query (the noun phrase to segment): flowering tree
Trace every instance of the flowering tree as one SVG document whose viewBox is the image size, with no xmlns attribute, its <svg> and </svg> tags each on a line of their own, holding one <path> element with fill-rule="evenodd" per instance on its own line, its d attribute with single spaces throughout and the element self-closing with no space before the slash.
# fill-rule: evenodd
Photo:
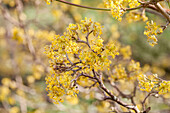
<svg viewBox="0 0 170 113">
<path fill-rule="evenodd" d="M 61 109 L 61 103 L 68 103 L 74 105 L 81 103 L 83 108 L 87 107 L 85 100 L 91 101 L 87 105 L 91 104 L 97 107 L 97 112 L 114 112 L 119 113 L 126 112 L 145 113 L 152 112 L 153 108 L 153 104 L 161 100 L 167 106 L 169 105 L 170 89 L 170 81 L 164 79 L 161 75 L 164 76 L 163 72 L 158 68 L 153 69 L 157 71 L 151 71 L 150 66 L 139 62 L 133 59 L 131 47 L 122 43 L 119 39 L 120 36 L 116 26 L 102 26 L 101 22 L 97 22 L 90 18 L 81 19 L 81 14 L 77 13 L 79 11 L 69 8 L 73 6 L 90 10 L 111 12 L 111 14 L 118 24 L 124 21 L 124 17 L 129 23 L 133 23 L 137 21 L 142 21 L 146 23 L 146 29 L 143 34 L 147 36 L 147 40 L 150 46 L 154 46 L 159 43 L 157 36 L 164 33 L 166 31 L 170 21 L 170 12 L 169 8 L 170 1 L 166 0 L 106 0 L 101 4 L 107 8 L 90 7 L 86 5 L 79 5 L 81 0 L 72 0 L 72 2 L 61 0 L 45 0 L 48 6 L 40 0 L 0 0 L 0 7 L 2 18 L 2 27 L 0 27 L 0 34 L 1 42 L 0 46 L 2 54 L 0 56 L 2 59 L 0 71 L 2 74 L 0 86 L 0 113 L 2 107 L 2 112 L 19 113 L 19 112 L 24 113 L 30 112 L 37 113 L 49 112 L 45 109 L 54 109 L 56 111 Z M 154 14 L 164 21 L 156 20 L 146 14 Z M 34 18 L 28 17 L 33 8 L 35 12 Z M 46 82 L 47 97 L 45 91 L 42 87 L 44 84 L 44 77 Z M 111 36 L 109 36 L 105 30 L 108 27 L 111 31 Z M 67 20 L 67 12 L 74 21 Z M 48 103 L 54 101 L 52 102 L 57 105 L 55 107 Z M 67 28 L 65 26 L 66 20 L 69 24 Z M 69 110 L 65 112 L 76 112 Z M 77 112 L 88 112 L 84 110 Z M 45 13 L 48 17 L 43 14 Z"/>
<path fill-rule="evenodd" d="M 50 74 L 46 77 L 47 85 L 47 90 L 49 93 L 50 98 L 54 99 L 54 103 L 63 102 L 63 96 L 67 95 L 72 96 L 77 96 L 79 87 L 95 87 L 99 89 L 103 95 L 103 100 L 109 100 L 114 102 L 126 108 L 131 112 L 133 111 L 137 113 L 141 112 L 146 113 L 150 111 L 151 107 L 145 107 L 145 103 L 148 97 L 152 95 L 158 96 L 162 94 L 169 93 L 170 89 L 170 82 L 161 79 L 155 74 L 146 75 L 141 68 L 139 62 L 135 62 L 131 57 L 131 52 L 129 47 L 124 47 L 116 40 L 108 42 L 105 44 L 103 44 L 104 41 L 101 37 L 102 31 L 102 27 L 99 22 L 94 22 L 90 19 L 85 18 L 85 20 L 82 20 L 80 24 L 70 24 L 66 31 L 61 36 L 57 35 L 53 41 L 51 45 L 46 47 L 46 53 L 50 60 L 50 65 L 52 69 Z M 137 21 L 143 19 L 143 21 L 147 21 L 147 30 L 143 33 L 148 36 L 148 41 L 151 46 L 157 45 L 157 40 L 156 35 L 162 33 L 169 24 L 170 20 L 169 12 L 163 8 L 159 3 L 161 1 L 148 1 L 126 0 L 111 0 L 105 1 L 105 4 L 108 9 L 88 7 L 70 3 L 65 1 L 60 0 L 56 0 L 56 1 L 84 8 L 99 10 L 109 11 L 110 10 L 114 18 L 120 21 L 122 20 L 122 16 L 128 11 L 129 11 L 127 18 Z M 153 21 L 149 22 L 145 14 L 146 8 L 151 9 L 162 16 L 167 19 L 167 24 L 161 27 L 157 25 Z M 122 84 L 127 82 L 131 82 L 134 88 L 131 94 L 124 94 L 119 88 Z M 136 105 L 136 102 L 134 99 L 136 95 L 136 91 L 138 88 L 143 91 L 149 92 L 148 94 L 141 103 L 139 101 Z M 106 83 L 117 91 L 119 96 L 122 98 L 126 98 L 130 100 L 130 102 L 126 103 L 122 101 L 112 89 L 108 89 L 105 85 Z M 84 86 L 81 81 L 85 81 L 89 86 Z M 116 107 L 113 109 L 117 112 L 120 110 Z M 46 0 L 47 4 L 49 4 L 53 1 Z M 137 105 L 141 104 L 142 108 L 140 110 Z M 128 84 L 127 90 L 129 86 Z"/>
</svg>

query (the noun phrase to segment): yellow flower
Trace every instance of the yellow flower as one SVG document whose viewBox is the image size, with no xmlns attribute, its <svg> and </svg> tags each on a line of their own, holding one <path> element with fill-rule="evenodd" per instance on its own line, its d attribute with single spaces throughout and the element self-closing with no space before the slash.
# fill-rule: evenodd
<svg viewBox="0 0 170 113">
<path fill-rule="evenodd" d="M 34 84 L 35 80 L 34 76 L 28 76 L 27 79 L 28 83 L 32 84 L 33 82 Z"/>
<path fill-rule="evenodd" d="M 151 22 L 147 21 L 146 24 L 148 25 L 144 28 L 148 28 L 146 29 L 148 30 L 144 31 L 144 35 L 146 35 L 148 37 L 147 40 L 151 46 L 152 46 L 156 45 L 158 40 L 157 40 L 156 36 L 158 36 L 156 35 L 163 32 L 162 28 L 158 25 L 156 25 L 156 23 L 152 21 Z"/>
<path fill-rule="evenodd" d="M 130 59 L 130 58 L 132 54 L 130 46 L 126 46 L 121 48 L 120 47 L 120 52 L 123 56 L 124 59 Z"/>
</svg>

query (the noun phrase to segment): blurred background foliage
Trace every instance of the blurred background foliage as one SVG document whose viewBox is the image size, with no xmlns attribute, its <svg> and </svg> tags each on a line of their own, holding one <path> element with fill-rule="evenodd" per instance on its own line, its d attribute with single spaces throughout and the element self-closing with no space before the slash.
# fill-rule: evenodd
<svg viewBox="0 0 170 113">
<path fill-rule="evenodd" d="M 79 8 L 56 2 L 54 2 L 50 5 L 46 5 L 45 1 L 41 0 L 22 0 L 23 4 L 23 10 L 19 18 L 15 0 L 2 0 L 1 7 L 5 8 L 9 12 L 11 16 L 18 21 L 21 19 L 25 25 L 25 31 L 21 28 L 11 24 L 8 20 L 3 18 L 3 13 L 0 11 L 0 82 L 0 113 L 27 113 L 73 113 L 105 113 L 111 111 L 110 104 L 109 102 L 105 101 L 100 102 L 101 95 L 94 93 L 94 89 L 82 89 L 81 94 L 74 98 L 66 97 L 66 100 L 63 104 L 55 105 L 49 99 L 45 90 L 45 76 L 49 71 L 47 58 L 44 53 L 44 46 L 49 43 L 56 34 L 62 34 L 69 23 L 75 23 L 86 17 L 99 22 L 104 26 L 102 36 L 106 42 L 112 39 L 117 39 L 124 45 L 130 45 L 133 53 L 133 59 L 140 62 L 142 66 L 165 79 L 170 79 L 170 28 L 167 28 L 159 37 L 158 45 L 154 47 L 149 46 L 146 36 L 142 33 L 145 29 L 145 22 L 140 21 L 129 23 L 125 16 L 121 23 L 112 18 L 111 14 L 103 11 L 97 11 Z M 103 0 L 67 0 L 73 3 L 95 7 L 103 7 Z M 167 105 L 163 104 L 165 100 L 158 100 L 158 104 L 153 106 L 152 112 L 155 113 L 159 109 L 169 109 Z M 27 45 L 27 40 L 24 38 L 27 34 L 32 40 L 32 45 L 34 46 L 36 57 L 31 53 Z M 164 23 L 163 19 L 148 13 L 146 15 L 160 23 Z M 151 98 L 149 101 L 156 101 Z"/>
</svg>

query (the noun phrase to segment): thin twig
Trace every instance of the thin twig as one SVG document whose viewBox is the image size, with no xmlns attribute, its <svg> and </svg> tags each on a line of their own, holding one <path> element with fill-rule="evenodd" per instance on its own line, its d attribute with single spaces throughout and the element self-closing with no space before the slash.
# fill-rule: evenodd
<svg viewBox="0 0 170 113">
<path fill-rule="evenodd" d="M 56 1 L 66 4 L 78 7 L 88 9 L 95 10 L 106 11 L 110 11 L 112 9 L 104 8 L 98 8 L 85 6 L 72 3 L 67 1 L 61 0 L 56 0 Z"/>
<path fill-rule="evenodd" d="M 138 110 L 137 106 L 133 106 L 132 104 L 132 106 L 127 104 L 122 101 L 117 97 L 112 94 L 105 86 L 102 81 L 102 75 L 98 73 L 93 69 L 92 71 L 95 79 L 96 79 L 98 83 L 100 88 L 111 97 L 108 97 L 106 98 L 114 101 L 120 105 L 128 109 L 131 109 L 135 111 L 135 113 L 140 113 L 139 108 Z M 98 75 L 99 77 L 100 78 L 97 77 Z"/>
<path fill-rule="evenodd" d="M 71 60 L 70 60 L 67 53 L 66 54 L 67 60 L 69 61 L 72 66 L 73 64 Z"/>
<path fill-rule="evenodd" d="M 158 3 L 156 3 L 155 6 L 160 12 L 161 14 L 165 16 L 168 21 L 170 22 L 170 15 L 168 14 L 167 13 L 164 9 L 165 8 L 161 8 L 163 7 Z"/>
<path fill-rule="evenodd" d="M 9 12 L 8 12 L 6 8 L 2 7 L 2 3 L 0 3 L 0 9 L 2 12 L 2 16 L 3 14 L 4 19 L 8 20 L 8 21 L 16 26 L 19 26 L 19 22 L 17 21 L 12 17 L 11 16 Z"/>
<path fill-rule="evenodd" d="M 150 91 L 152 92 L 149 92 L 142 102 L 141 102 L 143 110 L 144 112 L 146 110 L 145 105 L 146 100 L 155 92 Z"/>
</svg>

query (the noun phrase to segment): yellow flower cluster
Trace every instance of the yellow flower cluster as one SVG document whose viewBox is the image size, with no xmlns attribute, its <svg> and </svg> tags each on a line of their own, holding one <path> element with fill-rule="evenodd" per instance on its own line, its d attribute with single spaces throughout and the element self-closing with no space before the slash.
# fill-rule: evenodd
<svg viewBox="0 0 170 113">
<path fill-rule="evenodd" d="M 80 58 L 82 61 L 82 63 L 86 66 L 82 67 L 85 68 L 89 67 L 89 71 L 93 69 L 97 70 L 101 70 L 108 69 L 111 62 L 112 61 L 109 61 L 106 55 L 102 55 L 101 57 L 95 53 L 91 51 L 84 51 L 80 53 Z"/>
<path fill-rule="evenodd" d="M 123 67 L 120 63 L 119 65 L 115 67 L 115 72 L 116 70 L 115 76 L 116 74 L 116 79 L 120 80 L 119 79 L 127 78 L 127 74 L 125 68 L 126 67 Z"/>
<path fill-rule="evenodd" d="M 100 36 L 98 37 L 96 38 L 98 39 L 91 40 L 91 44 L 92 44 L 91 48 L 96 52 L 99 54 L 102 52 L 102 48 L 100 47 L 103 47 L 103 41 L 104 41 Z"/>
<path fill-rule="evenodd" d="M 165 81 L 157 77 L 157 74 L 149 75 L 147 76 L 143 74 L 139 75 L 138 77 L 140 90 L 149 92 L 152 91 L 157 91 L 159 95 L 160 94 L 165 94 L 170 92 L 170 81 Z"/>
<path fill-rule="evenodd" d="M 159 92 L 159 94 L 163 94 L 170 93 L 170 81 L 163 81 L 158 85 L 160 85 L 157 89 Z"/>
<path fill-rule="evenodd" d="M 65 101 L 63 100 L 63 96 L 68 95 L 73 96 L 77 96 L 76 94 L 78 93 L 78 89 L 77 91 L 76 87 L 71 86 L 72 84 L 71 85 L 71 80 L 73 79 L 71 75 L 70 76 L 70 72 L 56 73 L 53 71 L 51 71 L 50 75 L 47 76 L 46 79 L 47 88 L 45 89 L 47 90 L 49 94 L 47 95 L 52 99 L 53 99 L 55 104 L 59 104 L 57 103 Z"/>
<path fill-rule="evenodd" d="M 38 49 L 38 47 L 37 43 L 41 43 L 40 42 L 43 44 L 46 43 L 50 41 L 54 38 L 55 34 L 55 32 L 53 31 L 49 32 L 45 30 L 40 30 L 36 31 L 33 29 L 28 29 L 28 32 L 26 33 L 24 33 L 24 30 L 18 27 L 14 27 L 13 29 L 12 27 L 12 39 L 15 40 L 20 44 L 25 44 L 26 42 L 26 37 L 25 39 L 26 35 L 25 37 L 26 34 L 29 35 L 29 39 L 30 37 L 33 41 L 33 45 L 37 46 Z"/>
<path fill-rule="evenodd" d="M 110 81 L 119 80 L 129 80 L 127 81 L 132 80 L 130 81 L 135 80 L 136 80 L 138 75 L 139 75 L 143 72 L 141 70 L 140 63 L 138 62 L 136 62 L 133 60 L 130 61 L 122 62 L 117 63 L 119 64 L 115 66 L 113 72 L 113 73 L 109 78 Z"/>
<path fill-rule="evenodd" d="M 115 41 L 116 42 L 110 41 L 106 46 L 106 51 L 105 49 L 106 54 L 107 54 L 111 56 L 112 56 L 113 60 L 117 54 L 118 56 L 119 54 L 119 52 L 118 51 L 120 47 L 119 48 L 120 45 L 115 43 L 118 43 Z"/>
<path fill-rule="evenodd" d="M 80 79 L 77 80 L 77 83 L 83 87 L 89 87 L 93 85 L 94 83 L 94 81 L 88 79 L 90 78 L 82 76 L 78 78 Z"/>
<path fill-rule="evenodd" d="M 102 33 L 101 29 L 102 27 L 99 23 L 95 22 L 91 22 L 93 21 L 90 19 L 85 18 L 85 20 L 83 20 L 82 19 L 81 24 L 70 24 L 63 36 L 61 36 L 57 35 L 55 39 L 52 42 L 51 46 L 46 47 L 46 53 L 48 57 L 52 60 L 52 66 L 54 66 L 56 62 L 58 63 L 62 63 L 64 60 L 67 64 L 68 63 L 70 62 L 67 57 L 70 57 L 70 59 L 75 59 L 72 56 L 79 54 L 78 58 L 79 57 L 84 67 L 90 67 L 91 70 L 93 68 L 98 69 L 102 69 L 106 66 L 109 66 L 110 62 L 107 58 L 109 55 L 113 57 L 114 59 L 115 55 L 118 55 L 118 50 L 115 46 L 114 43 L 110 43 L 104 47 L 103 44 L 103 40 L 100 36 Z M 84 40 L 85 38 L 83 37 L 78 37 L 82 34 L 87 34 L 86 37 L 87 38 L 90 34 L 91 33 L 93 33 L 93 37 L 90 39 L 86 39 L 86 41 Z M 84 51 L 83 49 L 84 47 L 84 49 L 87 47 L 89 48 Z"/>
<path fill-rule="evenodd" d="M 102 27 L 99 22 L 94 22 L 90 19 L 85 18 L 85 20 L 83 20 L 78 24 L 70 24 L 67 29 L 67 30 L 62 36 L 56 35 L 51 44 L 51 45 L 45 47 L 45 52 L 50 60 L 49 62 L 50 62 L 52 70 L 53 70 L 51 74 L 46 77 L 47 85 L 47 89 L 49 93 L 49 96 L 57 103 L 58 101 L 62 102 L 63 101 L 61 98 L 66 95 L 72 95 L 77 93 L 75 92 L 78 92 L 75 88 L 76 85 L 71 85 L 74 84 L 74 75 L 75 75 L 82 72 L 87 73 L 93 69 L 98 70 L 102 70 L 109 69 L 111 62 L 109 58 L 110 56 L 114 59 L 116 55 L 120 54 L 119 53 L 115 43 L 110 42 L 105 47 L 103 44 L 103 40 L 101 37 L 102 31 Z M 68 94 L 68 91 L 73 92 Z M 72 90 L 75 89 L 74 91 Z"/>
<path fill-rule="evenodd" d="M 64 61 L 68 61 L 67 58 L 66 54 L 71 54 L 69 53 L 77 54 L 79 49 L 78 45 L 77 45 L 76 41 L 72 40 L 71 37 L 65 36 L 67 35 L 63 36 L 56 35 L 55 39 L 52 42 L 51 46 L 46 47 L 45 50 L 46 48 L 46 53 L 48 57 L 52 60 L 51 65 L 52 66 L 53 66 L 57 63 L 62 63 Z"/>
<path fill-rule="evenodd" d="M 131 79 L 136 80 L 137 76 L 141 74 L 142 73 L 141 69 L 140 64 L 139 62 L 135 62 L 134 60 L 131 60 L 130 63 L 129 63 L 127 68 L 129 72 L 130 76 L 130 78 L 128 79 L 133 80 Z"/>
<path fill-rule="evenodd" d="M 104 3 L 107 8 L 111 8 L 111 12 L 113 16 L 113 17 L 119 21 L 123 20 L 122 19 L 122 15 L 123 16 L 125 12 L 125 8 L 129 8 L 127 7 L 133 8 L 138 6 L 141 4 L 136 0 L 106 0 Z"/>
<path fill-rule="evenodd" d="M 140 90 L 149 92 L 153 89 L 154 85 L 154 82 L 152 82 L 148 79 L 146 75 L 142 74 L 141 75 L 140 74 L 138 78 L 139 80 L 139 84 Z"/>
<path fill-rule="evenodd" d="M 138 62 L 133 61 L 135 60 L 131 60 L 131 62 L 129 64 L 128 69 L 130 72 L 134 72 L 141 69 L 140 67 L 140 63 Z"/>
<path fill-rule="evenodd" d="M 24 39 L 24 35 L 23 37 L 24 33 L 23 29 L 21 29 L 16 27 L 15 26 L 12 30 L 13 35 L 12 38 L 13 39 L 17 41 L 19 43 L 23 43 Z"/>
<path fill-rule="evenodd" d="M 11 89 L 15 90 L 17 86 L 16 87 L 16 82 L 8 78 L 3 78 L 1 81 L 2 85 L 0 87 L 0 101 L 3 102 L 8 102 L 10 105 L 14 105 L 16 103 L 14 98 L 11 96 L 12 90 Z"/>
<path fill-rule="evenodd" d="M 55 36 L 55 31 L 51 31 L 49 32 L 45 30 L 41 30 L 35 31 L 33 29 L 29 29 L 28 31 L 28 35 L 35 38 L 35 39 L 34 43 L 36 41 L 40 42 L 38 41 L 43 41 L 45 44 L 45 42 L 48 43 L 45 41 L 52 41 Z"/>
<path fill-rule="evenodd" d="M 151 22 L 148 21 L 146 22 L 147 26 L 145 28 L 148 30 L 144 31 L 144 34 L 149 38 L 147 39 L 150 45 L 152 46 L 156 45 L 158 40 L 157 41 L 156 35 L 163 32 L 163 30 L 159 25 L 155 25 L 157 24 L 151 20 Z"/>
<path fill-rule="evenodd" d="M 137 1 L 139 0 L 127 0 L 128 2 L 130 8 L 134 8 L 140 5 L 141 4 Z M 125 0 L 123 0 L 125 1 L 127 1 Z"/>
<path fill-rule="evenodd" d="M 33 65 L 32 69 L 33 71 L 33 73 L 27 76 L 27 80 L 29 84 L 33 84 L 36 80 L 40 80 L 44 72 L 44 70 L 43 66 L 39 65 Z"/>
<path fill-rule="evenodd" d="M 125 12 L 123 9 L 123 1 L 125 0 L 107 0 L 106 2 L 105 0 L 105 5 L 107 8 L 111 8 L 111 12 L 113 17 L 116 19 L 118 19 L 118 21 L 121 21 L 122 19 L 122 17 Z"/>
<path fill-rule="evenodd" d="M 123 57 L 123 59 L 130 59 L 132 54 L 131 49 L 131 47 L 129 46 L 124 46 L 126 47 L 121 47 L 120 50 L 120 52 Z"/>
</svg>

